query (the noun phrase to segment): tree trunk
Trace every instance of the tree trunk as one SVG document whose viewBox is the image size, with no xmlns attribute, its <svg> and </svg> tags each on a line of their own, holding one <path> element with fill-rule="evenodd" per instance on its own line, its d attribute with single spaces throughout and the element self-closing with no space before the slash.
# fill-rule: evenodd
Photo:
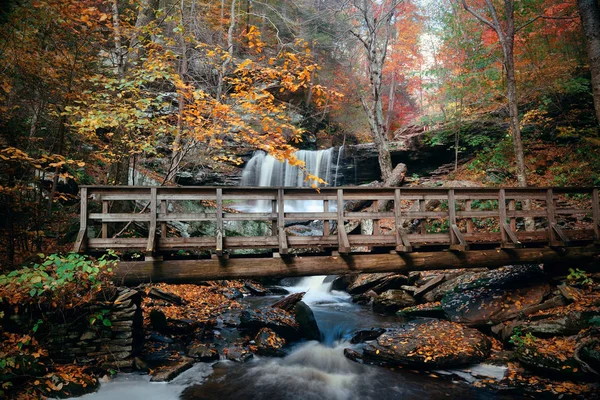
<svg viewBox="0 0 600 400">
<path fill-rule="evenodd" d="M 523 187 L 527 186 L 526 170 L 525 168 L 523 144 L 521 139 L 520 124 L 518 110 L 518 103 L 516 82 L 514 65 L 513 40 L 509 39 L 507 43 L 502 46 L 505 54 L 505 66 L 507 78 L 507 93 L 511 132 L 513 137 L 513 141 L 516 163 L 518 186 Z"/>
<path fill-rule="evenodd" d="M 587 50 L 592 81 L 592 86 L 595 109 L 598 122 L 600 125 L 600 3 L 596 0 L 578 0 L 578 5 L 584 33 L 586 38 Z"/>
</svg>

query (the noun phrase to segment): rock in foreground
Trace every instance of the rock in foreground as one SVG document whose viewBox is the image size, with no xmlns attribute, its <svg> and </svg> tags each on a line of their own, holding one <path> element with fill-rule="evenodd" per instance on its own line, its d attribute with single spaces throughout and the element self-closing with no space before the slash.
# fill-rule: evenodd
<svg viewBox="0 0 600 400">
<path fill-rule="evenodd" d="M 363 359 L 368 362 L 381 363 L 419 368 L 435 369 L 440 368 L 450 368 L 467 364 L 477 363 L 485 359 L 490 354 L 491 342 L 487 337 L 475 329 L 465 327 L 451 322 L 434 320 L 421 323 L 408 323 L 397 329 L 390 330 L 377 338 L 376 344 L 367 345 L 364 349 Z"/>
</svg>

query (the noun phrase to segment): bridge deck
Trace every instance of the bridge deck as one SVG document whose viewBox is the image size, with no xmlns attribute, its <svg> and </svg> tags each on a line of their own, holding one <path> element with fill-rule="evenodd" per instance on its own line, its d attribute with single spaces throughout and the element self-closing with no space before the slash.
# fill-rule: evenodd
<svg viewBox="0 0 600 400">
<path fill-rule="evenodd" d="M 521 262 L 516 253 L 527 254 L 527 262 L 535 262 L 541 255 L 530 257 L 527 251 L 546 246 L 552 251 L 600 243 L 600 205 L 598 188 L 373 188 L 355 187 L 311 189 L 306 188 L 190 187 L 143 187 L 85 186 L 81 189 L 81 225 L 74 251 L 98 252 L 112 249 L 143 253 L 147 263 L 122 263 L 124 267 L 154 268 L 172 266 L 174 275 L 176 261 L 168 260 L 193 251 L 196 258 L 206 257 L 205 266 L 212 265 L 211 254 L 223 271 L 219 276 L 219 268 L 207 275 L 229 277 L 237 275 L 230 269 L 246 265 L 255 256 L 246 256 L 245 261 L 235 261 L 240 250 L 264 249 L 268 257 L 272 254 L 283 256 L 287 265 L 298 264 L 300 260 L 289 261 L 287 254 L 304 254 L 302 264 L 307 264 L 310 258 L 319 258 L 315 253 L 339 253 L 346 264 L 356 259 L 377 261 L 375 255 L 386 249 L 402 255 L 411 263 L 425 253 L 437 253 L 440 261 L 448 250 L 459 259 L 473 250 L 502 249 L 504 254 L 516 254 L 510 259 L 501 262 Z M 358 233 L 336 228 L 357 222 L 372 222 L 372 231 Z M 329 267 L 321 260 L 322 267 L 295 274 L 332 273 L 331 259 Z M 288 226 L 309 221 L 318 221 L 318 227 L 305 236 L 307 228 Z M 192 227 L 192 237 L 182 237 L 180 231 L 173 226 Z M 365 211 L 351 211 L 348 202 L 356 207 L 357 203 L 373 205 Z M 267 267 L 256 273 L 281 274 L 281 271 L 266 272 Z M 524 229 L 528 222 L 536 228 L 532 231 Z M 300 211 L 308 205 L 311 211 Z"/>
</svg>

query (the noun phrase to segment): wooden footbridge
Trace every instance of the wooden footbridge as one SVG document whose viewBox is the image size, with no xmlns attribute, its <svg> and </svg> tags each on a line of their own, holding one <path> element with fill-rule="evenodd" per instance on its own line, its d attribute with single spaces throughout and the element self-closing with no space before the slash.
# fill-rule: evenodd
<svg viewBox="0 0 600 400">
<path fill-rule="evenodd" d="M 81 190 L 81 225 L 75 248 L 77 252 L 99 253 L 110 249 L 126 252 L 115 273 L 127 283 L 147 281 L 191 282 L 201 280 L 251 277 L 316 275 L 355 272 L 381 272 L 508 265 L 506 264 L 600 261 L 600 208 L 598 188 L 388 188 L 348 187 L 312 189 L 306 188 L 208 187 L 145 187 L 83 186 Z M 359 221 L 373 229 L 352 229 Z M 311 204 L 311 211 L 300 211 L 303 204 Z"/>
</svg>

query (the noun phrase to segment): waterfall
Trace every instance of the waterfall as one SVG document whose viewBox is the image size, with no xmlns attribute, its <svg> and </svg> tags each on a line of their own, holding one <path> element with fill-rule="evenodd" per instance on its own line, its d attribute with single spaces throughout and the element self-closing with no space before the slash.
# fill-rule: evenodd
<svg viewBox="0 0 600 400">
<path fill-rule="evenodd" d="M 289 165 L 287 162 L 283 163 L 262 151 L 256 151 L 253 156 L 244 169 L 242 174 L 241 185 L 246 186 L 297 187 L 303 187 L 310 186 L 311 182 L 305 182 L 303 171 L 298 167 Z M 315 151 L 303 150 L 296 151 L 295 155 L 299 160 L 305 162 L 305 167 L 308 173 L 319 177 L 331 185 L 333 148 Z"/>
<path fill-rule="evenodd" d="M 262 151 L 256 151 L 245 167 L 242 173 L 241 186 L 283 187 L 310 187 L 313 182 L 305 181 L 305 174 L 300 168 L 290 165 L 286 162 L 281 162 Z M 307 172 L 324 180 L 328 185 L 332 185 L 332 180 L 335 176 L 333 169 L 337 170 L 337 166 L 333 166 L 334 147 L 324 150 L 299 150 L 295 154 L 299 161 L 303 161 Z M 323 204 L 319 201 L 286 201 L 284 208 L 288 211 L 323 211 Z M 258 200 L 251 205 L 252 209 L 256 211 L 271 211 L 270 201 Z M 337 163 L 341 162 L 338 155 Z"/>
</svg>

